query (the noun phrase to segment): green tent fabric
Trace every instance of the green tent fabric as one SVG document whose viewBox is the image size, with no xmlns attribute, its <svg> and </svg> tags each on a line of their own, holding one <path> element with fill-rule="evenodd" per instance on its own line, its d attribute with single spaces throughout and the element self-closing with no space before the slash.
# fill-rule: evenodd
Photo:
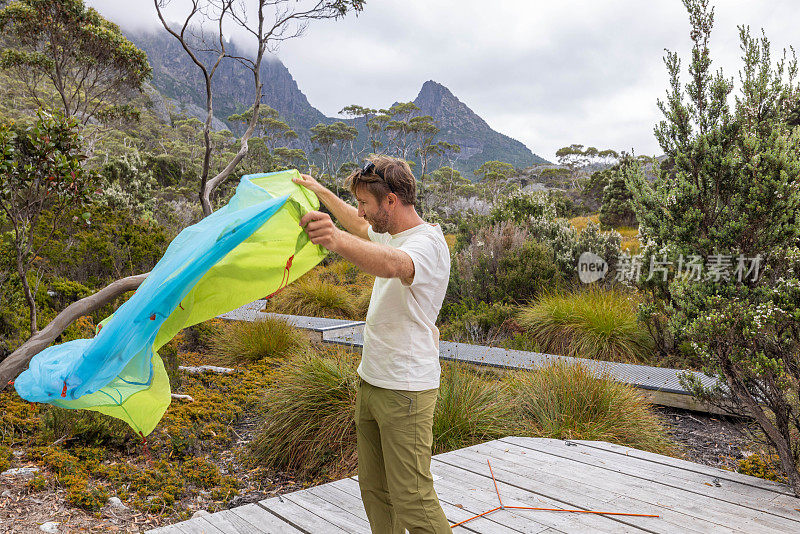
<svg viewBox="0 0 800 534">
<path fill-rule="evenodd" d="M 124 420 L 139 434 L 146 436 L 155 428 L 169 405 L 171 398 L 169 380 L 157 351 L 182 329 L 210 319 L 280 290 L 320 262 L 327 255 L 324 248 L 310 243 L 298 220 L 307 212 L 320 208 L 316 195 L 291 181 L 300 174 L 295 170 L 249 175 L 242 178 L 234 196 L 227 205 L 197 224 L 185 229 L 173 241 L 162 259 L 134 295 L 113 314 L 99 323 L 93 340 L 77 340 L 47 349 L 33 359 L 29 368 L 15 382 L 15 387 L 23 398 L 71 409 L 90 409 Z M 128 335 L 132 341 L 142 331 L 130 331 L 154 326 L 158 321 L 161 325 L 146 339 L 145 348 L 136 348 L 136 343 L 119 344 L 113 358 L 98 348 L 98 342 L 106 333 L 105 346 L 114 347 L 114 341 Z M 109 358 L 105 367 L 90 359 Z M 209 249 L 192 250 L 192 246 Z"/>
</svg>

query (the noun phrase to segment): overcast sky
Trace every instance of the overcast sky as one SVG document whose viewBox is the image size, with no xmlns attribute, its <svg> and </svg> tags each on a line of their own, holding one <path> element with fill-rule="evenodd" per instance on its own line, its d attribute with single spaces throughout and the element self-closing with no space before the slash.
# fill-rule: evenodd
<svg viewBox="0 0 800 534">
<path fill-rule="evenodd" d="M 568 0 L 557 2 L 550 0 L 368 0 L 363 13 L 337 21 L 313 22 L 302 37 L 283 43 L 277 53 L 313 106 L 334 118 L 345 105 L 358 104 L 376 108 L 414 99 L 424 81 L 431 79 L 443 84 L 495 129 L 525 143 L 532 151 L 552 161 L 558 148 L 573 143 L 653 155 L 661 152 L 651 131 L 661 116 L 655 102 L 665 94 L 668 79 L 662 60 L 665 48 L 680 52 L 685 70 L 689 51 L 688 18 L 681 0 Z M 711 46 L 713 65 L 738 78 L 740 52 L 737 25 L 747 24 L 756 32 L 763 28 L 772 43 L 774 57 L 792 44 L 800 50 L 800 3 L 796 0 L 717 0 Z M 124 27 L 151 27 L 158 23 L 150 1 L 86 0 L 108 18 Z"/>
</svg>

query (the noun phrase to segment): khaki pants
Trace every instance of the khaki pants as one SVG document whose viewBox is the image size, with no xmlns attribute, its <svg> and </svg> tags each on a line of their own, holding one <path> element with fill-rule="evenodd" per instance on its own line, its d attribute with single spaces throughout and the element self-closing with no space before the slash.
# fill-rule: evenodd
<svg viewBox="0 0 800 534">
<path fill-rule="evenodd" d="M 403 534 L 406 528 L 411 534 L 429 533 L 434 534 L 451 533 L 450 525 L 442 510 L 433 486 L 433 479 L 430 471 L 433 416 L 439 389 L 420 391 L 403 391 L 380 388 L 361 380 L 356 399 L 355 418 L 357 428 L 358 478 L 363 502 L 373 534 Z"/>
</svg>

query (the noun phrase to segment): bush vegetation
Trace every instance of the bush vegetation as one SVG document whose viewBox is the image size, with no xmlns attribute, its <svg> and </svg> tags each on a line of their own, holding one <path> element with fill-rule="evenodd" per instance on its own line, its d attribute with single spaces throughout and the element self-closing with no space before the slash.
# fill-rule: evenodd
<svg viewBox="0 0 800 534">
<path fill-rule="evenodd" d="M 520 309 L 517 320 L 543 351 L 553 354 L 630 363 L 651 363 L 654 343 L 649 333 L 637 320 L 637 302 L 634 297 L 615 290 L 605 290 L 594 288 L 571 293 L 548 293 L 531 305 Z"/>
<path fill-rule="evenodd" d="M 621 444 L 662 454 L 674 454 L 676 449 L 667 436 L 665 429 L 644 398 L 633 388 L 615 381 L 607 376 L 596 377 L 582 366 L 557 360 L 533 372 L 520 372 L 512 374 L 509 382 L 513 397 L 513 405 L 522 427 L 519 432 L 524 435 L 562 439 L 598 440 Z"/>
<path fill-rule="evenodd" d="M 252 322 L 244 321 L 232 321 L 219 327 L 212 336 L 210 342 L 210 353 L 218 358 L 222 362 L 237 363 L 252 362 L 262 360 L 266 358 L 279 359 L 292 359 L 307 353 L 310 349 L 310 340 L 303 331 L 289 325 L 285 320 L 271 317 L 265 317 Z"/>
<path fill-rule="evenodd" d="M 491 372 L 479 372 L 461 364 L 444 364 L 433 425 L 433 453 L 440 453 L 512 434 L 539 437 L 604 440 L 662 453 L 674 453 L 675 449 L 649 404 L 634 389 L 605 377 L 597 378 L 580 366 L 556 363 L 533 372 L 514 372 L 503 379 Z M 277 371 L 276 379 L 266 391 L 263 402 L 265 423 L 248 447 L 248 458 L 252 463 L 272 468 L 297 470 L 307 476 L 340 477 L 352 473 L 356 465 L 356 431 L 353 419 L 358 377 L 355 370 L 359 359 L 341 349 L 331 349 L 320 354 L 289 361 Z"/>
<path fill-rule="evenodd" d="M 374 278 L 344 260 L 335 260 L 327 265 L 319 266 L 311 272 L 303 276 L 282 290 L 268 301 L 265 309 L 269 312 L 341 319 L 363 320 L 366 316 Z"/>
</svg>

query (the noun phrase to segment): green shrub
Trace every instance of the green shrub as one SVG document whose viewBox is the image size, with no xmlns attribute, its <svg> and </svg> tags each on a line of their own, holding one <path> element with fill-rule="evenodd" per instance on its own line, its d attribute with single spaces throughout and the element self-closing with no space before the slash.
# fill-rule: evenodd
<svg viewBox="0 0 800 534">
<path fill-rule="evenodd" d="M 124 448 L 133 440 L 138 442 L 138 437 L 134 435 L 129 426 L 121 420 L 97 412 L 86 410 L 69 410 L 52 406 L 46 404 L 41 413 L 41 439 L 47 442 L 53 442 L 60 439 L 69 439 L 71 444 Z"/>
<path fill-rule="evenodd" d="M 204 489 L 208 489 L 218 485 L 221 481 L 221 476 L 218 467 L 206 459 L 201 457 L 192 457 L 184 461 L 180 468 L 184 480 Z"/>
<path fill-rule="evenodd" d="M 47 479 L 40 475 L 35 475 L 26 485 L 27 489 L 31 492 L 38 492 L 44 490 L 47 486 Z"/>
<path fill-rule="evenodd" d="M 267 390 L 264 400 L 265 423 L 248 447 L 248 457 L 252 462 L 269 467 L 298 470 L 308 475 L 325 474 L 330 476 L 343 475 L 356 467 L 356 430 L 354 422 L 354 406 L 358 380 L 355 362 L 352 354 L 343 349 L 332 350 L 321 356 L 313 356 L 288 362 L 282 367 L 271 387 Z"/>
<path fill-rule="evenodd" d="M 739 460 L 737 472 L 744 474 L 774 481 L 785 481 L 786 477 L 781 474 L 780 465 L 780 459 L 777 454 L 766 455 L 755 453 L 745 458 Z"/>
<path fill-rule="evenodd" d="M 11 461 L 13 457 L 9 448 L 0 445 L 0 473 L 10 468 L 11 465 Z"/>
<path fill-rule="evenodd" d="M 652 363 L 654 343 L 649 333 L 637 320 L 636 301 L 631 297 L 617 291 L 594 288 L 568 294 L 552 293 L 542 297 L 535 303 L 520 310 L 518 317 L 519 324 L 528 331 L 532 340 L 540 346 L 542 351 L 554 354 L 630 363 Z"/>
<path fill-rule="evenodd" d="M 615 168 L 608 183 L 604 189 L 599 215 L 600 224 L 605 228 L 612 228 L 622 226 L 632 227 L 638 226 L 636 217 L 632 205 L 632 195 L 626 184 L 626 179 L 638 175 L 641 171 L 638 161 L 631 156 L 625 155 Z"/>
<path fill-rule="evenodd" d="M 261 360 L 265 358 L 289 359 L 306 353 L 310 347 L 310 341 L 304 332 L 291 326 L 282 319 L 268 317 L 252 321 L 231 321 L 224 324 L 212 337 L 210 352 L 224 361 L 233 363 L 240 362 L 252 362 Z"/>
<path fill-rule="evenodd" d="M 493 209 L 489 218 L 489 223 L 497 223 L 507 221 L 512 221 L 518 224 L 524 225 L 532 218 L 538 218 L 543 217 L 556 218 L 557 214 L 555 205 L 545 192 L 528 193 L 518 190 L 510 194 L 502 199 L 497 207 Z"/>
<path fill-rule="evenodd" d="M 484 345 L 492 345 L 495 340 L 505 334 L 505 323 L 515 315 L 515 309 L 512 305 L 500 304 L 488 304 L 482 301 L 476 304 L 468 301 L 461 301 L 454 303 L 444 303 L 439 316 L 443 322 L 440 331 L 441 338 L 446 340 Z"/>
<path fill-rule="evenodd" d="M 577 263 L 581 254 L 585 252 L 592 252 L 605 260 L 608 264 L 608 271 L 604 279 L 609 281 L 614 279 L 616 272 L 622 239 L 621 235 L 615 229 L 605 232 L 601 231 L 600 226 L 588 219 L 586 227 L 579 231 L 566 219 L 540 218 L 532 218 L 527 226 L 527 230 L 533 240 L 545 243 L 552 249 L 555 260 L 555 266 L 562 280 L 567 283 L 576 284 L 578 279 Z"/>
<path fill-rule="evenodd" d="M 673 446 L 668 440 L 666 430 L 652 411 L 648 402 L 633 388 L 615 381 L 607 376 L 595 377 L 582 366 L 558 360 L 533 372 L 521 372 L 511 375 L 510 386 L 514 396 L 514 404 L 522 427 L 519 431 L 526 435 L 559 439 L 598 440 L 611 442 L 663 454 L 673 452 Z"/>
<path fill-rule="evenodd" d="M 457 363 L 443 364 L 441 380 L 433 425 L 433 453 L 436 454 L 470 446 L 501 437 L 508 434 L 507 430 L 511 413 L 511 407 L 505 394 L 505 388 L 501 382 L 482 378 L 468 367 Z"/>
<path fill-rule="evenodd" d="M 271 312 L 295 315 L 344 319 L 352 319 L 357 313 L 355 299 L 351 293 L 345 288 L 312 275 L 306 275 L 289 285 L 268 301 L 266 309 Z"/>
<path fill-rule="evenodd" d="M 449 300 L 461 300 L 511 303 L 528 301 L 536 296 L 545 288 L 558 284 L 559 274 L 557 270 L 553 251 L 545 244 L 531 240 L 529 234 L 525 228 L 512 222 L 502 222 L 483 229 L 473 239 L 470 245 L 456 255 L 454 268 L 451 269 L 451 281 L 448 290 Z"/>
<path fill-rule="evenodd" d="M 69 475 L 62 478 L 62 482 L 67 490 L 67 494 L 66 501 L 75 506 L 90 511 L 96 511 L 101 509 L 109 499 L 109 494 L 106 488 L 101 485 L 91 485 L 83 478 Z"/>
<path fill-rule="evenodd" d="M 163 228 L 151 221 L 140 219 L 130 213 L 100 205 L 94 205 L 74 211 L 78 222 L 67 219 L 66 224 L 56 228 L 52 239 L 44 248 L 41 254 L 55 276 L 63 280 L 75 281 L 91 289 L 122 277 L 150 271 L 163 255 L 168 245 L 167 238 Z M 81 211 L 88 211 L 91 215 L 91 225 L 87 226 L 80 216 Z M 52 224 L 53 215 L 46 212 L 43 216 L 43 224 Z M 63 243 L 72 243 L 68 248 Z"/>
</svg>

